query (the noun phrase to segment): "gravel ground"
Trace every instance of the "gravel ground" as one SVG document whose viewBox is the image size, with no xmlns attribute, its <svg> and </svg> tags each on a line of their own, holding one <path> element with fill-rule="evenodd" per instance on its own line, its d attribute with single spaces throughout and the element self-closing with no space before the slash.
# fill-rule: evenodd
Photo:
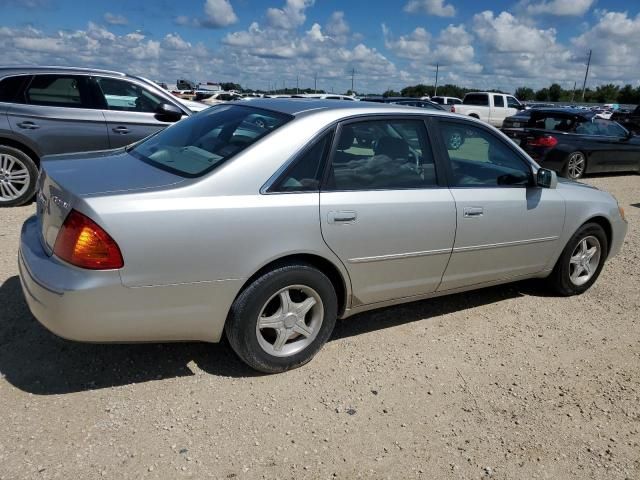
<svg viewBox="0 0 640 480">
<path fill-rule="evenodd" d="M 40 326 L 29 313 L 20 290 L 16 261 L 20 223 L 33 212 L 33 206 L 0 211 L 0 479 L 187 478 L 353 478 L 640 479 L 640 175 L 595 177 L 586 181 L 614 193 L 627 212 L 631 227 L 622 253 L 609 262 L 596 285 L 582 297 L 551 298 L 534 282 L 524 282 L 367 313 L 339 323 L 332 340 L 308 366 L 276 376 L 259 376 L 239 362 L 226 344 L 104 345 L 79 344 L 59 339 Z"/>
</svg>

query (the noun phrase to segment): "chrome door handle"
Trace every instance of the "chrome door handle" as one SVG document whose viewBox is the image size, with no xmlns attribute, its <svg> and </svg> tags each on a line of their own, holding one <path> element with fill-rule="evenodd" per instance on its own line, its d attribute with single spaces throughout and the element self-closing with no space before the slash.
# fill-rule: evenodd
<svg viewBox="0 0 640 480">
<path fill-rule="evenodd" d="M 357 218 L 357 213 L 354 211 L 330 211 L 328 214 L 328 223 L 350 223 L 354 222 Z"/>
<path fill-rule="evenodd" d="M 115 133 L 120 134 L 122 135 L 127 134 L 130 132 L 128 128 L 124 126 L 119 126 L 114 128 L 111 130 Z"/>
<path fill-rule="evenodd" d="M 465 207 L 463 210 L 463 214 L 465 218 L 470 218 L 479 217 L 483 216 L 483 208 L 481 207 Z"/>
<path fill-rule="evenodd" d="M 38 129 L 39 127 L 40 126 L 36 124 L 33 122 L 29 121 L 25 121 L 23 122 L 17 123 L 17 125 L 19 128 L 26 129 Z"/>
</svg>

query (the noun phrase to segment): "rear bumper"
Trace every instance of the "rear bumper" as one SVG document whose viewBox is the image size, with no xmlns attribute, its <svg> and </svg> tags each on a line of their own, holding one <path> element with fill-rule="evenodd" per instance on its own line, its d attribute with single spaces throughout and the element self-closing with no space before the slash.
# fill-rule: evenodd
<svg viewBox="0 0 640 480">
<path fill-rule="evenodd" d="M 22 288 L 30 310 L 39 322 L 58 336 L 72 340 L 92 342 L 121 342 L 186 341 L 190 340 L 216 342 L 221 338 L 229 308 L 242 284 L 240 280 L 129 288 L 123 285 L 118 271 L 91 271 L 73 267 L 45 253 L 39 238 L 38 221 L 34 216 L 25 222 L 22 229 L 18 262 Z"/>
</svg>

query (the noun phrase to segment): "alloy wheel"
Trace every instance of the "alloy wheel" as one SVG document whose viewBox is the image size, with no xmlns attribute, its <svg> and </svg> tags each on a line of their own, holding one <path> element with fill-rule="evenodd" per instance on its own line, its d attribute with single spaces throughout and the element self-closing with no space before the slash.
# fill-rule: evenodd
<svg viewBox="0 0 640 480">
<path fill-rule="evenodd" d="M 570 155 L 568 161 L 567 171 L 569 178 L 578 179 L 582 177 L 584 173 L 586 164 L 586 160 L 583 154 L 579 152 L 575 152 Z"/>
<path fill-rule="evenodd" d="M 17 199 L 26 193 L 30 186 L 30 179 L 29 172 L 26 165 L 18 158 L 10 154 L 0 153 L 0 202 L 8 202 Z"/>
<path fill-rule="evenodd" d="M 577 245 L 571 255 L 569 265 L 569 277 L 572 283 L 577 286 L 581 286 L 585 284 L 592 278 L 596 271 L 600 262 L 601 252 L 601 245 L 598 239 L 594 236 L 590 235 L 582 239 Z"/>
<path fill-rule="evenodd" d="M 282 289 L 272 296 L 263 306 L 258 317 L 256 325 L 256 331 L 258 342 L 263 350 L 268 354 L 279 357 L 285 357 L 293 355 L 307 348 L 315 339 L 321 328 L 324 316 L 324 308 L 320 295 L 313 289 L 307 286 L 299 285 L 292 285 Z"/>
</svg>

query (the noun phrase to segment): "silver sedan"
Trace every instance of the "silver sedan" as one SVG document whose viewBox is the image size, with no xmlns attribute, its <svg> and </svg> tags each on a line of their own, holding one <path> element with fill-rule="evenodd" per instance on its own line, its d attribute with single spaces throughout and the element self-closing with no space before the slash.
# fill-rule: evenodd
<svg viewBox="0 0 640 480">
<path fill-rule="evenodd" d="M 499 131 L 471 118 L 395 105 L 298 99 L 266 100 L 219 105 L 178 123 L 140 143 L 112 152 L 46 158 L 42 166 L 37 197 L 37 215 L 27 220 L 22 231 L 19 264 L 23 289 L 32 313 L 49 329 L 64 338 L 95 342 L 198 341 L 218 342 L 224 334 L 239 357 L 252 367 L 265 372 L 279 372 L 307 363 L 330 337 L 336 321 L 370 309 L 530 278 L 544 278 L 559 295 L 582 294 L 595 282 L 606 260 L 619 252 L 627 229 L 624 213 L 610 194 L 586 185 L 557 179 L 554 172 L 541 168 Z"/>
</svg>

